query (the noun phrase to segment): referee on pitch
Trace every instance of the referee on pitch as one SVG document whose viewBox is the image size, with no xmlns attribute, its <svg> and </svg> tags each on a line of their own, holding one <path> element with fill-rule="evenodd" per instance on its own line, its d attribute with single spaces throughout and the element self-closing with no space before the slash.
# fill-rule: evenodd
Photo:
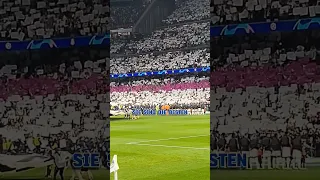
<svg viewBox="0 0 320 180">
<path fill-rule="evenodd" d="M 67 162 L 66 158 L 62 156 L 62 155 L 59 151 L 59 149 L 55 149 L 54 153 L 52 154 L 54 161 L 55 164 L 54 175 L 53 179 L 56 180 L 56 179 L 58 172 L 61 178 L 61 180 L 64 180 L 64 170 L 66 166 L 66 162 Z"/>
</svg>

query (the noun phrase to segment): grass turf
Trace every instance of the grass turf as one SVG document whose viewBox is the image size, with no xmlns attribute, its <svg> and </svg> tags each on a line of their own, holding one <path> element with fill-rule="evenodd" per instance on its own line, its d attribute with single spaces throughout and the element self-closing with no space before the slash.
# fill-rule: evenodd
<svg viewBox="0 0 320 180">
<path fill-rule="evenodd" d="M 170 179 L 179 180 L 196 180 L 201 179 L 205 180 L 210 178 L 209 169 L 209 145 L 210 141 L 209 137 L 210 127 L 209 116 L 145 116 L 133 121 L 128 120 L 116 121 L 111 121 L 111 158 L 114 154 L 118 155 L 119 170 L 118 175 L 120 180 L 166 180 Z M 135 144 L 126 144 L 133 142 L 139 142 L 141 141 L 149 141 Z"/>
</svg>

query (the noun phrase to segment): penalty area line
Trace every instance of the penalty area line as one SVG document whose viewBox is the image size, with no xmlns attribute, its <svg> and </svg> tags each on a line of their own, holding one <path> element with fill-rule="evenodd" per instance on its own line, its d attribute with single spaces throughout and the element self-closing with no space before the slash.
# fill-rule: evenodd
<svg viewBox="0 0 320 180">
<path fill-rule="evenodd" d="M 210 148 L 201 148 L 191 147 L 179 146 L 175 146 L 163 145 L 149 144 L 138 143 L 134 144 L 130 144 L 132 145 L 147 146 L 158 147 L 173 148 L 187 149 L 202 150 L 210 150 Z"/>
<path fill-rule="evenodd" d="M 210 136 L 208 135 L 196 135 L 192 136 L 187 136 L 172 138 L 159 139 L 153 140 L 142 141 L 134 142 L 130 142 L 125 144 L 138 144 L 142 143 L 155 142 L 163 141 L 174 140 L 182 139 L 193 138 L 201 137 Z"/>
</svg>

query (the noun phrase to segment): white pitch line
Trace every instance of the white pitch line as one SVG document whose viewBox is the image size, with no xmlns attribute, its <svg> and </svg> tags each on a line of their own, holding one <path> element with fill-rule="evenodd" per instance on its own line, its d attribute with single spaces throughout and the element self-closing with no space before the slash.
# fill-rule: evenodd
<svg viewBox="0 0 320 180">
<path fill-rule="evenodd" d="M 194 136 L 186 136 L 182 137 L 170 138 L 163 139 L 149 140 L 145 141 L 131 142 L 125 144 L 137 144 L 151 142 L 157 142 L 161 141 L 174 140 L 182 139 L 193 138 L 199 137 L 210 136 L 208 135 L 198 135 Z"/>
<path fill-rule="evenodd" d="M 203 150 L 210 150 L 210 148 L 200 148 L 192 147 L 178 146 L 174 146 L 162 145 L 148 144 L 131 144 L 133 145 L 148 146 L 159 147 L 174 148 L 188 149 Z"/>
</svg>

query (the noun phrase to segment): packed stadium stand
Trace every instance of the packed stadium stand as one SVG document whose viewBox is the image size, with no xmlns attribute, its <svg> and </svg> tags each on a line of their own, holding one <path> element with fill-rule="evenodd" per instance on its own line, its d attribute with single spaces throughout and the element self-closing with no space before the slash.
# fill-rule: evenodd
<svg viewBox="0 0 320 180">
<path fill-rule="evenodd" d="M 119 44 L 117 42 L 115 47 L 111 46 L 111 51 L 114 53 L 141 54 L 139 53 L 151 53 L 155 51 L 176 50 L 183 48 L 196 46 L 203 45 L 209 43 L 210 39 L 209 34 L 209 22 L 205 22 L 201 23 L 194 23 L 182 25 L 175 25 L 154 31 L 151 36 L 146 36 L 140 40 L 129 41 L 125 43 Z"/>
<path fill-rule="evenodd" d="M 89 1 L 73 0 L 41 1 L 30 0 L 26 1 L 17 1 L 13 2 L 7 1 L 1 1 L 1 8 L 0 12 L 1 18 L 0 23 L 1 39 L 3 40 L 10 39 L 15 40 L 38 39 L 56 37 L 68 37 L 72 36 L 104 34 L 110 30 L 108 26 L 110 22 L 110 17 L 109 1 L 105 0 L 97 0 Z"/>
<path fill-rule="evenodd" d="M 15 155 L 34 153 L 46 154 L 48 150 L 58 148 L 70 152 L 84 150 L 106 152 L 109 148 L 105 139 L 104 129 L 109 114 L 107 110 L 109 101 L 108 94 L 109 88 L 108 71 L 108 61 L 109 52 L 103 48 L 84 47 L 82 48 L 29 51 L 13 52 L 4 52 L 0 53 L 2 61 L 1 70 L 1 82 L 2 88 L 0 92 L 0 113 L 1 117 L 0 126 L 2 139 L 1 142 L 6 145 L 0 148 L 0 153 Z"/>
<path fill-rule="evenodd" d="M 111 91 L 112 95 L 111 100 L 112 104 L 116 105 L 117 102 L 122 105 L 139 106 L 146 106 L 151 105 L 152 108 L 158 105 L 163 105 L 170 104 L 172 108 L 174 107 L 179 109 L 181 108 L 186 109 L 183 107 L 194 107 L 198 108 L 197 106 L 203 107 L 203 103 L 204 104 L 208 103 L 209 95 L 209 77 L 193 77 L 169 77 L 161 79 L 156 78 L 131 81 L 127 84 L 120 83 L 116 85 L 113 83 L 110 85 L 113 86 Z"/>
<path fill-rule="evenodd" d="M 242 36 L 216 37 L 212 39 L 211 46 L 217 51 L 211 51 L 212 64 L 215 69 L 211 74 L 211 111 L 214 112 L 212 124 L 212 140 L 225 138 L 232 139 L 232 134 L 240 138 L 245 137 L 252 140 L 258 137 L 264 139 L 268 133 L 273 137 L 276 133 L 279 137 L 285 137 L 285 132 L 287 132 L 289 137 L 294 139 L 298 136 L 302 136 L 302 154 L 306 157 L 320 157 L 319 144 L 319 132 L 320 128 L 319 113 L 319 56 L 319 30 L 308 30 L 306 31 L 284 32 L 273 32 L 269 34 L 254 34 Z M 212 146 L 212 150 L 215 151 L 217 147 Z"/>
<path fill-rule="evenodd" d="M 206 20 L 210 19 L 209 6 L 209 1 L 207 0 L 202 0 L 194 1 L 196 0 L 190 1 L 186 1 L 180 0 L 182 1 L 177 1 L 177 9 L 170 15 L 169 15 L 167 19 L 163 20 L 164 23 L 169 24 L 175 24 L 179 23 L 197 21 Z"/>
<path fill-rule="evenodd" d="M 205 67 L 210 65 L 208 63 L 210 56 L 208 49 L 196 49 L 198 50 L 180 51 L 172 51 L 167 53 L 154 55 L 155 54 L 147 54 L 139 55 L 138 57 L 134 56 L 130 57 L 123 57 L 115 58 L 111 60 L 111 68 L 113 73 L 126 73 L 137 72 L 156 71 L 168 69 L 177 69 L 188 68 Z"/>
<path fill-rule="evenodd" d="M 109 114 L 109 79 L 110 74 L 109 63 L 110 59 L 109 46 L 87 46 L 79 47 L 73 46 L 73 38 L 107 34 L 109 30 L 109 1 L 98 0 L 90 1 L 74 0 L 40 1 L 29 0 L 29 1 L 0 1 L 1 26 L 1 39 L 10 44 L 14 41 L 16 50 L 0 51 L 0 81 L 1 85 L 0 96 L 0 152 L 1 156 L 0 167 L 0 172 L 13 171 L 26 168 L 17 162 L 11 164 L 10 157 L 33 156 L 28 163 L 28 168 L 45 166 L 44 164 L 52 163 L 50 153 L 59 150 L 68 152 L 72 154 L 76 152 L 99 152 L 103 158 L 103 165 L 107 166 L 109 147 L 109 126 L 108 122 Z M 46 41 L 42 38 L 49 38 L 53 40 L 62 36 L 65 40 L 63 46 L 68 48 L 59 49 L 41 45 L 31 50 L 26 50 L 25 45 L 29 40 Z"/>
<path fill-rule="evenodd" d="M 318 1 L 313 0 L 291 1 L 267 1 L 263 0 L 259 1 L 243 0 L 232 1 L 224 0 L 212 0 L 211 3 L 211 10 L 212 14 L 211 19 L 211 23 L 215 25 L 222 24 L 230 24 L 252 22 L 258 22 L 279 20 L 298 19 L 313 17 L 318 17 L 320 12 L 320 7 Z"/>
<path fill-rule="evenodd" d="M 210 27 L 209 1 L 205 0 L 176 0 L 176 9 L 170 14 L 166 18 L 162 19 L 162 24 L 157 27 L 154 31 L 147 34 L 134 34 L 129 36 L 112 39 L 111 46 L 110 74 L 125 74 L 144 73 L 148 75 L 141 77 L 133 77 L 111 78 L 111 100 L 113 108 L 125 107 L 146 108 L 153 108 L 167 104 L 176 109 L 203 108 L 208 106 L 209 102 L 209 83 L 208 72 L 189 72 L 189 69 L 201 68 L 210 66 L 209 61 L 210 57 L 209 50 L 209 25 Z M 142 13 L 137 11 L 129 18 L 122 17 L 118 13 L 114 19 L 125 18 L 124 22 L 131 20 L 128 24 L 134 24 L 137 19 L 135 16 Z M 179 70 L 184 68 L 183 73 L 168 73 L 167 71 Z M 131 6 L 126 8 L 133 10 L 134 7 Z M 140 10 L 144 10 L 144 6 L 140 6 Z M 161 71 L 165 73 L 160 75 Z"/>
</svg>

